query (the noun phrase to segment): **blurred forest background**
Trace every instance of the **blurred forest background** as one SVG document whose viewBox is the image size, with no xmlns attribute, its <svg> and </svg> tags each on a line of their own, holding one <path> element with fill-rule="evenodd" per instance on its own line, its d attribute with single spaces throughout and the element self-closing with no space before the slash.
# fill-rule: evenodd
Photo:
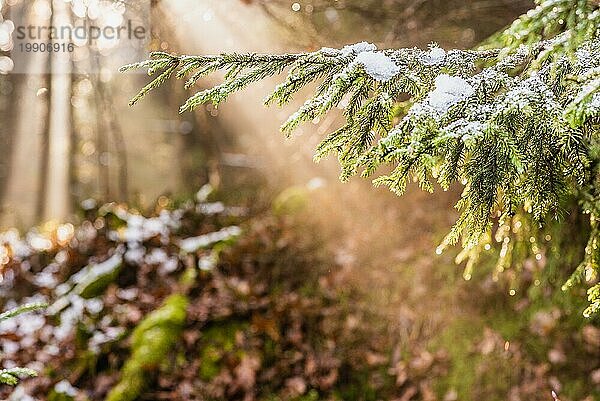
<svg viewBox="0 0 600 401">
<path fill-rule="evenodd" d="M 132 111 L 123 105 L 144 80 L 122 75 L 113 70 L 110 58 L 100 51 L 84 56 L 74 63 L 70 80 L 51 75 L 14 74 L 2 77 L 2 145 L 6 155 L 1 162 L 0 172 L 3 225 L 25 227 L 46 220 L 67 217 L 77 203 L 89 197 L 107 200 L 148 202 L 163 193 L 192 191 L 212 173 L 219 176 L 236 169 L 256 168 L 260 163 L 272 181 L 282 185 L 298 183 L 315 173 L 326 174 L 323 168 L 314 168 L 305 162 L 312 157 L 313 141 L 295 141 L 282 151 L 281 138 L 273 134 L 284 114 L 262 109 L 259 101 L 268 91 L 268 85 L 251 93 L 256 99 L 240 98 L 220 110 L 208 110 L 197 115 L 178 116 L 174 107 L 185 97 L 174 87 L 164 91 L 161 98 Z M 305 2 L 242 0 L 216 4 L 212 2 L 154 2 L 152 49 L 193 53 L 217 53 L 227 51 L 305 51 L 327 46 L 338 46 L 368 39 L 381 47 L 422 46 L 435 41 L 445 47 L 469 48 L 504 26 L 530 6 L 531 2 L 511 0 L 487 1 L 410 1 L 406 0 L 362 2 L 340 1 Z M 10 0 L 11 8 L 23 7 L 33 22 L 52 18 L 52 1 L 21 2 Z M 101 73 L 85 76 L 76 73 L 91 63 L 97 63 Z M 52 63 L 47 53 L 31 60 L 31 64 Z M 287 174 L 272 174 L 282 166 L 284 162 Z M 322 131 L 335 122 L 320 124 Z M 92 3 L 73 0 L 72 5 Z"/>
<path fill-rule="evenodd" d="M 179 369 L 160 368 L 153 384 L 144 383 L 141 399 L 346 400 L 553 400 L 552 390 L 562 400 L 600 400 L 600 329 L 597 321 L 582 318 L 584 299 L 573 299 L 559 291 L 572 266 L 570 262 L 544 270 L 509 271 L 500 277 L 493 276 L 484 261 L 471 280 L 465 281 L 451 254 L 439 256 L 433 252 L 457 216 L 452 207 L 461 190 L 426 194 L 414 186 L 402 199 L 359 178 L 340 185 L 336 160 L 313 164 L 313 150 L 323 135 L 339 123 L 336 113 L 299 130 L 300 139 L 284 140 L 277 129 L 298 103 L 279 109 L 261 107 L 274 82 L 256 85 L 218 109 L 211 106 L 181 116 L 176 112 L 188 95 L 177 82 L 170 82 L 133 109 L 126 103 L 148 79 L 143 75 L 117 73 L 108 53 L 100 51 L 72 62 L 70 74 L 0 74 L 0 228 L 41 233 L 75 230 L 66 222 L 98 231 L 99 242 L 83 251 L 55 237 L 42 256 L 28 259 L 28 273 L 7 258 L 2 293 L 5 305 L 32 299 L 34 292 L 53 302 L 54 287 L 40 284 L 39 275 L 68 249 L 66 265 L 50 274 L 64 280 L 92 256 L 101 261 L 111 255 L 111 236 L 100 234 L 111 225 L 127 224 L 123 210 L 160 215 L 161 210 L 186 210 L 188 198 L 202 206 L 207 198 L 195 193 L 207 183 L 214 189 L 207 199 L 247 211 L 207 218 L 195 216 L 185 230 L 191 235 L 239 223 L 247 234 L 224 253 L 219 269 L 184 291 L 189 297 L 188 317 L 175 349 L 197 357 L 173 361 Z M 179 53 L 266 52 L 308 51 L 366 40 L 382 48 L 439 45 L 445 48 L 471 48 L 532 7 L 529 0 L 152 0 L 152 49 Z M 51 325 L 50 318 L 34 330 L 2 331 L 4 367 L 16 362 L 39 369 L 42 377 L 24 383 L 15 399 L 87 399 L 102 399 L 117 384 L 129 345 L 116 336 L 91 357 L 76 335 L 62 337 L 54 344 L 67 351 L 58 358 L 42 328 Z M 159 307 L 168 295 L 181 290 L 181 279 L 157 277 L 151 262 L 117 278 L 101 296 L 104 310 L 93 323 L 109 315 L 127 330 L 135 328 L 145 314 Z M 92 0 L 0 0 L 0 7 L 18 9 L 34 22 L 52 18 L 59 11 L 76 18 L 75 7 L 91 7 Z M 80 74 L 78 64 L 97 63 L 99 74 Z M 38 54 L 31 62 L 53 64 L 49 54 Z M 124 288 L 136 288 L 140 295 L 123 295 Z M 147 244 L 147 249 L 162 248 L 160 244 Z"/>
</svg>

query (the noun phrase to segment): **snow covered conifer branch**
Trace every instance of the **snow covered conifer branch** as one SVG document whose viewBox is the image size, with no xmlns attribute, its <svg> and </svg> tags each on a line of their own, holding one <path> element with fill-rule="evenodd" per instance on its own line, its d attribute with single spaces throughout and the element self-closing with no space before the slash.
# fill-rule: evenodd
<svg viewBox="0 0 600 401">
<path fill-rule="evenodd" d="M 225 54 L 209 56 L 179 56 L 161 52 L 153 53 L 150 60 L 122 67 L 122 71 L 146 67 L 150 75 L 159 74 L 132 100 L 134 104 L 173 75 L 187 79 L 186 88 L 192 88 L 202 77 L 217 71 L 225 71 L 224 83 L 192 95 L 180 109 L 183 113 L 211 101 L 216 107 L 235 92 L 254 82 L 288 71 L 285 81 L 276 87 L 265 103 L 283 105 L 308 84 L 318 82 L 314 95 L 283 123 L 281 130 L 289 136 L 299 124 L 322 116 L 335 107 L 343 107 L 345 120 L 341 127 L 324 138 L 316 150 L 315 160 L 336 153 L 341 166 L 341 179 L 346 180 L 355 174 L 373 177 L 381 166 L 392 165 L 393 172 L 374 178 L 375 185 L 384 185 L 397 194 L 403 194 L 408 181 L 415 180 L 424 190 L 433 191 L 435 180 L 445 190 L 454 182 L 463 183 L 464 190 L 457 206 L 461 211 L 460 217 L 440 248 L 462 241 L 467 256 L 473 257 L 492 242 L 491 229 L 496 227 L 494 238 L 501 246 L 498 268 L 510 265 L 511 259 L 527 257 L 516 251 L 513 225 L 531 221 L 531 233 L 539 232 L 534 227 L 562 213 L 567 199 L 577 198 L 582 212 L 590 214 L 592 230 L 584 261 L 566 287 L 570 286 L 583 276 L 590 284 L 588 314 L 600 311 L 600 285 L 596 284 L 600 271 L 600 227 L 600 189 L 597 184 L 600 147 L 597 140 L 600 129 L 600 5 L 594 0 L 539 0 L 537 7 L 518 19 L 506 30 L 492 37 L 478 50 L 445 50 L 433 44 L 427 49 L 378 50 L 374 45 L 364 42 L 338 49 L 324 48 L 312 53 L 273 55 L 243 54 Z M 539 249 L 529 246 L 527 251 L 539 257 Z"/>
</svg>

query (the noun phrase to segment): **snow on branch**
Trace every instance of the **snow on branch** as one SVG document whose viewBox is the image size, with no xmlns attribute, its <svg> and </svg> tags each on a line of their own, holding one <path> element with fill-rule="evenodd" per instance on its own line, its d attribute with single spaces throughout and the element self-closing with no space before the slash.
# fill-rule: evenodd
<svg viewBox="0 0 600 401">
<path fill-rule="evenodd" d="M 337 155 L 341 168 L 341 179 L 346 180 L 360 172 L 364 176 L 372 176 L 384 165 L 392 167 L 391 172 L 374 179 L 375 185 L 384 185 L 401 195 L 409 181 L 415 181 L 425 190 L 433 190 L 435 181 L 445 189 L 456 181 L 466 186 L 458 204 L 462 214 L 441 247 L 461 241 L 467 250 L 479 248 L 489 236 L 494 215 L 501 224 L 516 214 L 525 214 L 538 224 L 561 214 L 565 196 L 581 189 L 590 192 L 585 208 L 595 220 L 600 220 L 600 189 L 590 184 L 597 173 L 596 153 L 589 151 L 591 143 L 597 143 L 600 121 L 600 9 L 596 3 L 571 0 L 540 0 L 537 7 L 514 22 L 506 31 L 491 38 L 478 50 L 445 50 L 433 44 L 427 49 L 409 48 L 379 51 L 375 45 L 363 42 L 337 49 L 323 48 L 315 52 L 291 54 L 227 54 L 204 56 L 182 56 L 156 52 L 149 60 L 123 67 L 122 71 L 145 67 L 150 75 L 158 75 L 131 100 L 133 105 L 172 76 L 186 79 L 186 89 L 195 86 L 202 77 L 218 71 L 226 73 L 222 84 L 194 93 L 180 108 L 183 113 L 209 102 L 217 106 L 248 85 L 287 71 L 286 79 L 265 99 L 265 104 L 287 104 L 303 88 L 312 83 L 318 84 L 313 95 L 283 123 L 281 130 L 288 136 L 302 123 L 315 120 L 335 108 L 343 108 L 345 119 L 339 128 L 325 137 L 316 150 L 315 160 L 332 153 Z M 584 261 L 599 275 L 600 247 L 591 247 Z"/>
</svg>

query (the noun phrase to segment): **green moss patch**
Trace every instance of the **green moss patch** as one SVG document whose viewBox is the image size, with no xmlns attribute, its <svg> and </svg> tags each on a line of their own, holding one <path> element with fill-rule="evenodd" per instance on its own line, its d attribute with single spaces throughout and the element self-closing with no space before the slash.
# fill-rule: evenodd
<svg viewBox="0 0 600 401">
<path fill-rule="evenodd" d="M 131 356 L 126 362 L 122 370 L 120 381 L 107 396 L 106 401 L 132 401 L 138 398 L 148 384 L 148 372 L 159 367 L 167 355 L 175 345 L 180 337 L 186 317 L 187 298 L 182 295 L 171 295 L 161 307 L 150 314 L 136 327 L 132 334 Z"/>
</svg>

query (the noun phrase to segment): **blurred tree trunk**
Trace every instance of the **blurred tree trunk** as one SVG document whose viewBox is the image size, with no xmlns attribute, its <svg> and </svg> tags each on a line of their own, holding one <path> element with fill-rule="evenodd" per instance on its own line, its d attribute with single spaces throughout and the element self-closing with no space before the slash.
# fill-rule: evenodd
<svg viewBox="0 0 600 401">
<path fill-rule="evenodd" d="M 66 219 L 71 211 L 71 201 L 69 185 L 70 181 L 70 154 L 72 147 L 71 141 L 72 137 L 71 102 L 72 69 L 70 56 L 69 52 L 52 52 L 51 57 L 51 85 L 50 100 L 49 155 L 48 169 L 46 174 L 47 184 L 47 190 L 45 196 L 44 219 Z M 53 12 L 52 17 L 54 21 L 70 20 L 70 5 L 62 0 L 53 0 Z"/>
<path fill-rule="evenodd" d="M 50 124 L 51 108 L 50 97 L 46 97 L 45 107 L 40 134 L 40 147 L 41 145 L 38 179 L 38 183 L 36 193 L 36 200 L 35 221 L 38 222 L 44 218 L 45 202 L 48 186 L 48 182 L 44 173 L 48 170 L 50 158 L 49 142 L 50 132 Z M 51 93 L 51 77 L 48 73 L 44 79 L 46 91 L 45 93 Z"/>
<path fill-rule="evenodd" d="M 96 78 L 94 87 L 95 89 L 94 97 L 95 109 L 95 131 L 97 152 L 96 153 L 96 160 L 98 176 L 98 187 L 100 196 L 102 200 L 107 201 L 111 198 L 109 161 L 110 155 L 108 146 L 106 120 L 104 114 L 104 103 L 101 94 L 101 83 L 97 76 Z"/>
<path fill-rule="evenodd" d="M 8 106 L 6 110 L 6 119 L 2 119 L 3 143 L 7 144 L 5 150 L 4 165 L 5 176 L 1 191 L 2 211 L 2 225 L 30 226 L 36 222 L 39 205 L 43 205 L 39 187 L 45 184 L 45 168 L 43 160 L 43 143 L 49 128 L 48 93 L 47 89 L 49 81 L 48 75 L 40 74 L 40 71 L 48 71 L 49 53 L 33 53 L 25 60 L 26 64 L 21 65 L 22 71 L 11 74 L 11 91 L 7 94 L 3 94 L 8 100 Z M 18 14 L 20 19 L 34 25 L 48 25 L 50 21 L 38 14 L 32 13 L 32 5 L 28 3 L 18 6 L 13 12 Z"/>
<path fill-rule="evenodd" d="M 96 91 L 96 110 L 98 122 L 97 129 L 99 130 L 97 134 L 101 182 L 105 180 L 105 192 L 106 200 L 113 200 L 113 194 L 117 194 L 117 200 L 123 202 L 128 202 L 128 166 L 127 149 L 122 129 L 119 123 L 117 114 L 111 99 L 113 99 L 113 95 L 110 84 L 103 82 L 98 76 L 94 84 Z M 106 158 L 110 151 L 109 146 L 109 142 L 113 144 L 115 151 L 116 163 L 109 163 L 115 166 L 117 179 L 116 188 L 111 187 L 109 180 L 110 178 L 110 170 Z M 103 158 L 101 151 L 106 153 Z"/>
<path fill-rule="evenodd" d="M 0 121 L 3 121 L 0 125 L 0 146 L 3 151 L 3 157 L 0 161 L 0 204 L 4 205 L 8 185 L 8 181 L 11 171 L 12 164 L 14 143 L 12 134 L 13 132 L 14 119 L 11 118 L 14 116 L 15 103 L 10 100 L 14 94 L 16 81 L 12 76 L 2 76 L 0 79 Z"/>
</svg>

